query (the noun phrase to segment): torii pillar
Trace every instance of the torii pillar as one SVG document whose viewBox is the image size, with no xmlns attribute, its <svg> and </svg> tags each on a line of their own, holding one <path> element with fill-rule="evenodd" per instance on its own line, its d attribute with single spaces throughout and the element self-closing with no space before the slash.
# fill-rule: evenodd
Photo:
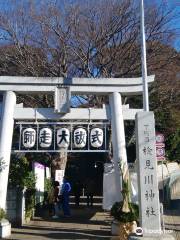
<svg viewBox="0 0 180 240">
<path fill-rule="evenodd" d="M 113 157 L 115 176 L 115 181 L 117 194 L 117 198 L 116 201 L 118 201 L 122 200 L 122 194 L 121 196 L 122 186 L 122 177 L 120 173 L 120 165 L 122 164 L 126 166 L 127 166 L 127 157 L 126 150 L 125 137 L 124 124 L 122 106 L 122 102 L 120 93 L 116 92 L 113 92 L 109 97 L 110 106 L 111 110 L 111 117 L 112 123 L 111 121 L 112 135 L 113 153 Z"/>
<path fill-rule="evenodd" d="M 6 208 L 6 200 L 8 181 L 9 170 L 11 151 L 12 139 L 13 135 L 14 121 L 13 117 L 14 113 L 14 109 L 16 102 L 16 96 L 14 92 L 10 91 L 6 91 L 3 95 L 2 111 L 1 115 L 0 126 L 0 208 L 1 208 L 5 210 Z"/>
</svg>

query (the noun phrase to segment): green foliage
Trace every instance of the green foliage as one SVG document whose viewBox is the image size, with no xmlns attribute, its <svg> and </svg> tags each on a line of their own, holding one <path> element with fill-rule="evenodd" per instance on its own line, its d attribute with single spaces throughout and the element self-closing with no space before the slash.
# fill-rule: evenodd
<svg viewBox="0 0 180 240">
<path fill-rule="evenodd" d="M 35 203 L 35 194 L 36 190 L 34 189 L 27 189 L 25 193 L 25 216 L 26 218 L 30 218 L 34 215 L 33 214 Z"/>
<path fill-rule="evenodd" d="M 51 192 L 53 188 L 53 183 L 51 179 L 49 178 L 50 179 L 46 178 L 45 181 L 45 192 Z"/>
<path fill-rule="evenodd" d="M 28 189 L 34 189 L 35 187 L 36 178 L 34 173 L 31 171 L 30 170 L 30 164 L 26 157 L 23 157 L 19 158 L 15 156 L 13 156 L 11 160 L 10 170 L 9 175 L 9 182 L 11 185 L 12 186 L 24 188 L 25 187 Z"/>
<path fill-rule="evenodd" d="M 180 128 L 178 128 L 175 132 L 167 137 L 166 144 L 166 153 L 169 159 L 171 160 L 175 160 L 180 161 Z"/>
<path fill-rule="evenodd" d="M 26 157 L 24 157 L 18 158 L 17 156 L 13 156 L 11 160 L 11 163 L 9 177 L 9 183 L 12 185 L 10 186 L 19 187 L 23 189 L 26 188 L 25 197 L 25 209 L 26 211 L 25 216 L 27 219 L 27 217 L 31 218 L 33 215 L 34 208 L 35 204 L 35 189 L 36 177 L 34 173 L 30 170 L 30 164 Z"/>
<path fill-rule="evenodd" d="M 138 221 L 139 215 L 139 209 L 138 205 L 137 205 L 133 203 L 129 203 L 130 212 L 126 213 L 125 214 L 122 210 L 123 204 L 123 202 L 118 202 L 114 203 L 114 204 L 111 209 L 111 215 L 117 220 L 121 222 L 128 223 L 126 222 Z"/>
<path fill-rule="evenodd" d="M 0 221 L 5 218 L 6 218 L 6 214 L 4 210 L 5 209 L 0 208 Z"/>
<path fill-rule="evenodd" d="M 45 182 L 45 187 L 44 198 L 44 202 L 49 203 L 49 199 L 51 198 L 54 187 L 53 185 L 53 181 L 51 179 L 47 179 L 46 177 Z"/>
<path fill-rule="evenodd" d="M 179 114 L 175 114 L 175 112 L 173 108 L 172 109 L 166 108 L 165 107 L 155 112 L 156 124 L 156 131 L 158 131 L 164 134 L 165 138 L 165 144 L 166 158 L 171 161 L 172 159 L 173 161 L 175 160 L 179 161 L 180 159 L 180 129 Z"/>
<path fill-rule="evenodd" d="M 178 114 L 174 114 L 174 109 L 172 108 L 173 109 L 166 108 L 164 107 L 157 111 L 155 111 L 156 127 L 156 131 L 158 131 L 164 134 L 165 138 L 165 144 L 166 158 L 171 161 L 172 160 L 180 160 L 180 124 L 179 119 L 178 121 L 180 115 Z"/>
<path fill-rule="evenodd" d="M 28 189 L 35 189 L 36 178 L 35 174 L 31 171 L 29 172 L 27 172 L 26 177 L 22 180 L 24 181 L 22 181 L 24 186 Z"/>
</svg>

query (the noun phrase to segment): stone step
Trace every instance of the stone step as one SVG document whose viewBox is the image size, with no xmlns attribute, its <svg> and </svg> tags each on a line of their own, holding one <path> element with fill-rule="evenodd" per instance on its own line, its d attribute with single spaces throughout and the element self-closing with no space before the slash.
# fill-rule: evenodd
<svg viewBox="0 0 180 240">
<path fill-rule="evenodd" d="M 102 196 L 93 196 L 93 200 L 97 202 L 102 202 L 103 198 Z M 82 201 L 86 201 L 87 200 L 87 196 L 80 196 L 80 200 Z M 75 199 L 75 196 L 71 195 L 70 198 L 70 200 Z"/>
<path fill-rule="evenodd" d="M 102 206 L 103 197 L 101 196 L 93 196 L 93 205 L 96 206 Z M 86 206 L 87 204 L 87 197 L 85 196 L 80 196 L 80 201 L 79 205 Z M 70 205 L 75 205 L 75 196 L 70 196 Z"/>
</svg>

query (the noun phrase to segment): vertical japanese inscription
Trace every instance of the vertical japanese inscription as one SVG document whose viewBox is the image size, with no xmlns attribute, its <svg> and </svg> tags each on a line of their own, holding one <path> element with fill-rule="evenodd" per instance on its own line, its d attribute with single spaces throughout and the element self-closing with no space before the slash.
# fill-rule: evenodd
<svg viewBox="0 0 180 240">
<path fill-rule="evenodd" d="M 70 89 L 67 87 L 62 87 L 60 88 L 56 88 L 55 91 L 55 102 L 54 100 L 55 108 L 55 112 L 62 113 L 66 113 L 70 111 L 70 97 L 71 99 Z"/>
<path fill-rule="evenodd" d="M 155 138 L 155 131 L 154 114 L 151 112 L 141 112 L 136 114 L 136 148 L 138 163 L 138 179 L 139 193 L 140 213 L 140 217 L 141 225 L 143 229 L 144 235 L 154 234 L 161 233 L 160 217 L 159 198 L 158 189 L 156 165 Z"/>
</svg>

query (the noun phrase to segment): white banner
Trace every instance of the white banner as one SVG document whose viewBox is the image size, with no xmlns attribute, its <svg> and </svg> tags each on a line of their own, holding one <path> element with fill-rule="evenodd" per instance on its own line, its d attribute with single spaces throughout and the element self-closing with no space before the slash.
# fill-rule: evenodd
<svg viewBox="0 0 180 240">
<path fill-rule="evenodd" d="M 35 184 L 36 192 L 36 203 L 41 202 L 43 201 L 44 195 L 44 186 L 45 170 L 45 166 L 37 162 L 34 162 L 34 171 L 36 178 L 36 186 Z"/>
</svg>

